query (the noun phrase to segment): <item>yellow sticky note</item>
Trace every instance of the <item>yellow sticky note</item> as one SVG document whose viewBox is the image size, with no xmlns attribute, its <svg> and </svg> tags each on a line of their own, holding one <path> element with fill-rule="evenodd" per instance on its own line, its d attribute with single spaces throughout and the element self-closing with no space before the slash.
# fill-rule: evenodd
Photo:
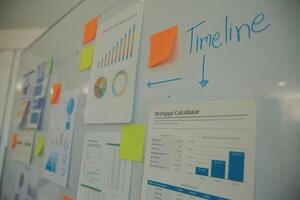
<svg viewBox="0 0 300 200">
<path fill-rule="evenodd" d="M 134 161 L 141 162 L 143 158 L 144 143 L 145 129 L 144 125 L 136 124 L 132 124 L 128 125 L 124 125 L 122 128 L 122 132 L 121 141 L 120 147 L 119 158 L 123 160 L 130 160 Z"/>
<path fill-rule="evenodd" d="M 164 62 L 170 58 L 173 52 L 177 35 L 178 30 L 178 26 L 174 26 L 167 29 L 157 33 L 151 35 L 150 42 L 151 49 L 150 50 L 149 64 L 147 65 L 151 68 L 152 68 L 163 62 Z"/>
<path fill-rule="evenodd" d="M 37 140 L 35 147 L 34 154 L 36 156 L 40 156 L 42 154 L 44 145 L 45 143 L 45 137 L 42 135 L 38 135 Z"/>
<path fill-rule="evenodd" d="M 86 47 L 81 50 L 80 61 L 80 71 L 83 71 L 89 69 L 92 65 L 94 54 L 94 45 L 90 45 Z"/>
</svg>

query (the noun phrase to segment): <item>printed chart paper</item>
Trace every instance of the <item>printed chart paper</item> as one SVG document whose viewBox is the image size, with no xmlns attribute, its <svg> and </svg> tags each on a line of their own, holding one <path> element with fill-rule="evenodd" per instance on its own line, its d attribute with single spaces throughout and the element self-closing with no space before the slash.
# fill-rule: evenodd
<svg viewBox="0 0 300 200">
<path fill-rule="evenodd" d="M 233 100 L 231 101 L 221 101 L 205 102 L 197 104 L 173 105 L 160 106 L 153 109 L 150 115 L 150 120 L 143 181 L 142 200 L 149 200 L 158 199 L 163 200 L 178 199 L 241 200 L 254 200 L 254 194 L 255 156 L 256 132 L 256 107 L 254 101 L 248 100 Z"/>
<path fill-rule="evenodd" d="M 101 24 L 100 28 L 97 32 L 96 46 L 94 60 L 90 75 L 89 86 L 89 93 L 87 99 L 87 108 L 85 118 L 85 123 L 91 124 L 104 123 L 126 123 L 130 122 L 132 118 L 136 71 L 138 58 L 141 28 L 142 26 L 143 8 L 143 4 L 139 3 Z"/>
<path fill-rule="evenodd" d="M 38 200 L 38 186 L 39 174 L 37 173 L 39 170 L 37 167 L 31 166 L 30 167 L 26 167 L 22 168 L 18 171 L 15 173 L 18 173 L 15 184 L 13 198 L 11 199 L 18 200 Z"/>
<path fill-rule="evenodd" d="M 68 178 L 70 161 L 72 143 L 72 139 L 74 130 L 76 113 L 79 93 L 78 91 L 73 91 L 69 92 L 65 92 L 61 93 L 60 103 L 51 106 L 49 128 L 47 135 L 46 145 L 45 152 L 45 158 L 43 168 L 43 176 L 61 186 L 66 187 Z"/>
<path fill-rule="evenodd" d="M 30 111 L 29 115 L 28 122 L 27 121 L 28 128 L 41 129 L 41 121 L 46 100 L 46 98 L 48 87 L 50 75 L 46 70 L 48 66 L 48 62 L 42 62 L 38 67 L 36 71 L 36 76 L 33 95 L 33 99 L 31 102 L 30 107 Z M 48 61 L 52 63 L 52 59 Z"/>
<path fill-rule="evenodd" d="M 15 160 L 28 164 L 31 162 L 32 155 L 34 143 L 35 133 L 34 131 L 28 131 L 26 132 L 17 134 L 17 140 L 15 148 L 13 152 L 13 156 L 14 160 Z"/>
<path fill-rule="evenodd" d="M 121 134 L 118 132 L 93 132 L 87 134 L 85 139 L 79 182 L 77 194 L 77 200 L 125 200 L 129 198 L 130 183 L 132 162 L 130 161 L 120 160 L 118 157 L 120 145 L 120 140 Z"/>
</svg>

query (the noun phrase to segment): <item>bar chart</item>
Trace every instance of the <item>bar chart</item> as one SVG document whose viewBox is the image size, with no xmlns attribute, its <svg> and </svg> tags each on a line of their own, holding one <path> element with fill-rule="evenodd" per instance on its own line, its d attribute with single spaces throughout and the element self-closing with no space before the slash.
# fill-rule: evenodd
<svg viewBox="0 0 300 200">
<path fill-rule="evenodd" d="M 226 179 L 232 181 L 243 182 L 244 182 L 244 174 L 245 156 L 245 152 L 230 151 L 228 155 L 228 165 L 226 166 L 226 161 L 224 160 L 211 160 L 210 170 L 208 167 L 198 166 L 195 169 L 195 173 L 196 175 L 205 176 L 209 176 L 213 178 Z M 228 174 L 227 179 L 225 175 Z M 226 169 L 227 167 L 227 173 L 226 173 Z"/>
<path fill-rule="evenodd" d="M 136 26 L 135 24 L 129 28 L 114 44 L 103 56 L 100 63 L 98 63 L 98 67 L 100 65 L 101 68 L 106 67 L 108 67 L 114 64 L 119 63 L 123 61 L 125 61 L 133 57 L 134 53 L 134 46 L 136 30 Z"/>
</svg>

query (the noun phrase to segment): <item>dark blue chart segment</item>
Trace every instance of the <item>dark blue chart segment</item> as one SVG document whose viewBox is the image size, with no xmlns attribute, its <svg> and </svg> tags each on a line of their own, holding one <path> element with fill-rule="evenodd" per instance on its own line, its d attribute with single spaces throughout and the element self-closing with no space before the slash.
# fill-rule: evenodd
<svg viewBox="0 0 300 200">
<path fill-rule="evenodd" d="M 229 166 L 228 175 L 228 179 L 233 181 L 244 182 L 244 171 L 245 153 L 243 152 L 238 152 L 230 151 L 229 154 Z"/>
<path fill-rule="evenodd" d="M 209 169 L 208 168 L 200 167 L 196 167 L 195 170 L 195 174 L 197 175 L 208 176 L 209 172 Z"/>
<path fill-rule="evenodd" d="M 147 183 L 148 185 L 165 189 L 167 190 L 176 192 L 184 194 L 190 196 L 198 197 L 202 199 L 211 200 L 230 200 L 227 198 L 221 197 L 214 195 L 201 192 L 188 189 L 171 185 L 164 183 L 159 182 L 151 180 L 148 180 Z"/>
<path fill-rule="evenodd" d="M 225 171 L 226 163 L 225 161 L 217 160 L 212 160 L 211 163 L 211 177 L 223 179 L 225 179 Z"/>
</svg>

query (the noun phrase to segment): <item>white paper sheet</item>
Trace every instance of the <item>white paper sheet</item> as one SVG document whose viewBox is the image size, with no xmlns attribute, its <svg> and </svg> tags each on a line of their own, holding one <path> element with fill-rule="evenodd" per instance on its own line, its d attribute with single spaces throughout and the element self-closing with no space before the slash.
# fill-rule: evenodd
<svg viewBox="0 0 300 200">
<path fill-rule="evenodd" d="M 91 132 L 86 135 L 83 152 L 79 182 L 77 196 L 77 200 L 125 200 L 129 198 L 131 171 L 132 161 L 119 160 L 120 133 L 118 132 Z"/>
<path fill-rule="evenodd" d="M 160 106 L 153 109 L 150 115 L 150 120 L 143 181 L 142 200 L 149 200 L 158 199 L 162 200 L 179 199 L 202 199 L 225 200 L 229 199 L 234 200 L 254 200 L 254 181 L 256 130 L 256 112 L 255 103 L 250 100 L 235 100 L 229 101 L 205 102 L 196 104 L 176 105 L 172 105 Z"/>
<path fill-rule="evenodd" d="M 61 186 L 66 187 L 67 185 L 69 170 L 71 152 L 73 132 L 74 132 L 75 121 L 77 110 L 78 99 L 79 93 L 78 91 L 62 92 L 61 94 L 60 103 L 51 106 L 49 128 L 46 139 L 45 158 L 43 166 L 43 176 Z"/>
<path fill-rule="evenodd" d="M 46 101 L 48 87 L 50 75 L 46 68 L 47 68 L 49 63 L 47 62 L 42 62 L 38 67 L 35 74 L 35 82 L 34 86 L 33 99 L 30 104 L 30 112 L 28 118 L 27 126 L 30 128 L 39 129 L 40 131 L 41 127 L 41 121 Z"/>
<path fill-rule="evenodd" d="M 85 123 L 91 124 L 100 123 L 123 123 L 130 122 L 132 118 L 136 71 L 139 51 L 140 36 L 142 24 L 143 12 L 143 4 L 139 3 L 106 21 L 100 24 L 100 28 L 97 32 L 97 36 L 95 53 L 93 65 L 90 75 L 89 86 L 89 93 L 87 99 L 87 111 L 85 117 Z"/>
<path fill-rule="evenodd" d="M 12 199 L 15 200 L 38 200 L 38 187 L 39 173 L 36 173 L 40 170 L 36 167 L 32 166 L 28 167 L 29 166 L 22 168 L 20 169 L 22 170 L 18 171 L 18 174 L 15 185 L 15 190 Z"/>
<path fill-rule="evenodd" d="M 35 131 L 25 131 L 27 132 L 17 134 L 17 141 L 15 149 L 13 151 L 13 159 L 28 164 L 31 162 L 32 155 L 34 143 L 35 133 Z"/>
</svg>

